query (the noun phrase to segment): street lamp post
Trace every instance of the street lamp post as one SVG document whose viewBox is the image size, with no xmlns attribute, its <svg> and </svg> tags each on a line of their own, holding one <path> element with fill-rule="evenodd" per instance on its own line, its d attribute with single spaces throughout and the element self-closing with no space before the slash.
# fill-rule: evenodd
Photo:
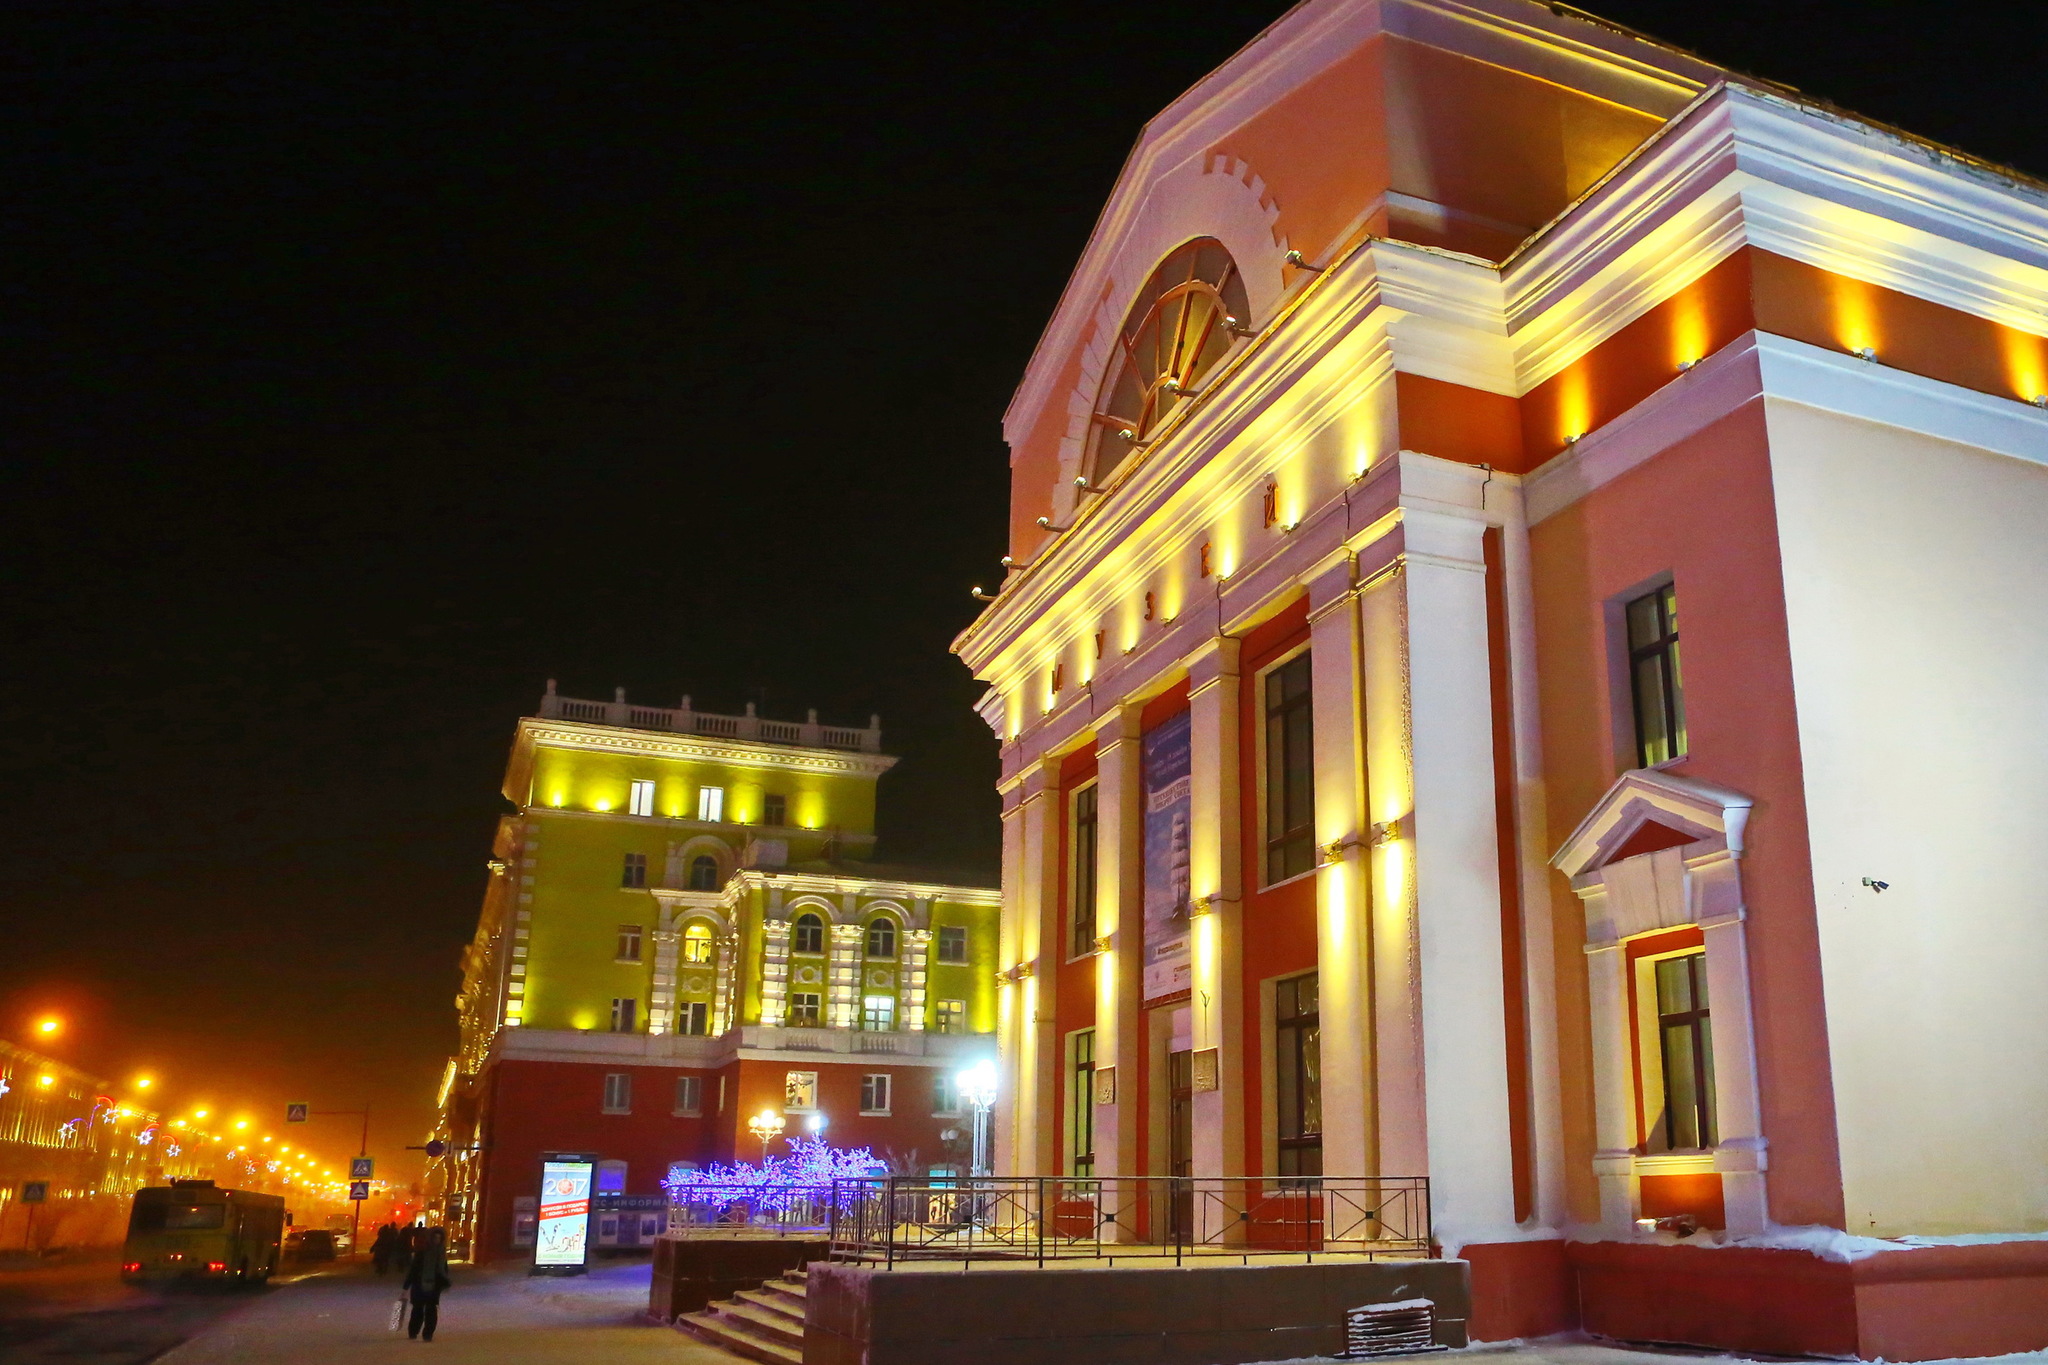
<svg viewBox="0 0 2048 1365">
<path fill-rule="evenodd" d="M 770 1140 L 780 1135 L 786 1127 L 786 1119 L 768 1110 L 765 1110 L 748 1121 L 748 1129 L 761 1143 L 763 1165 L 767 1160 L 767 1146 Z"/>
<path fill-rule="evenodd" d="M 978 1177 L 990 1174 L 989 1164 L 990 1131 L 992 1110 L 997 1094 L 997 1075 L 993 1063 L 985 1061 L 961 1073 L 957 1079 L 961 1096 L 974 1107 L 974 1123 L 972 1137 L 972 1174 Z"/>
</svg>

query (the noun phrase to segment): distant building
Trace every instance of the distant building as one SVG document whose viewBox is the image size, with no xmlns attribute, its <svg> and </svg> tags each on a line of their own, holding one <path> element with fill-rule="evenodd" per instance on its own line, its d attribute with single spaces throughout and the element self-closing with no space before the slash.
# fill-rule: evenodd
<svg viewBox="0 0 2048 1365">
<path fill-rule="evenodd" d="M 874 844 L 875 783 L 897 760 L 880 753 L 880 727 L 844 728 L 693 711 L 558 697 L 551 682 L 538 715 L 520 720 L 503 791 L 519 812 L 500 821 L 479 929 L 463 960 L 460 1051 L 443 1081 L 441 1137 L 455 1149 L 432 1172 L 448 1220 L 483 1260 L 525 1250 L 543 1151 L 588 1151 L 600 1156 L 598 1242 L 633 1244 L 654 1228 L 661 1178 L 672 1168 L 762 1155 L 746 1121 L 767 1110 L 800 1137 L 821 1121 L 835 1145 L 868 1145 L 903 1169 L 964 1169 L 971 1134 L 952 1082 L 963 1066 L 993 1055 L 997 891 L 863 860 Z"/>
<path fill-rule="evenodd" d="M 1750 1350 L 1913 1359 L 2048 1347 L 2048 931 L 2036 844 L 2048 822 L 2047 616 L 2035 586 L 2048 578 L 2048 191 L 2039 183 L 1558 6 L 1510 0 L 1305 0 L 1145 125 L 1005 415 L 1012 491 L 1007 582 L 954 649 L 990 687 L 981 709 L 1002 743 L 1005 816 L 1001 1163 L 1016 1174 L 1429 1178 L 1436 1235 L 1474 1267 L 1474 1336 L 1494 1340 L 1571 1329 Z"/>
<path fill-rule="evenodd" d="M 129 1201 L 136 1189 L 164 1179 L 167 1164 L 174 1176 L 194 1173 L 178 1160 L 177 1135 L 162 1131 L 157 1113 L 116 1097 L 114 1084 L 26 1048 L 0 1040 L 0 1250 L 117 1245 L 125 1234 Z"/>
</svg>

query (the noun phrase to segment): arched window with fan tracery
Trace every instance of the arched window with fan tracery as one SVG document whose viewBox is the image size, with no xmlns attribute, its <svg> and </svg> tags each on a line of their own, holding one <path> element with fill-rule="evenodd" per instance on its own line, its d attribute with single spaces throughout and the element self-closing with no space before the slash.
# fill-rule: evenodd
<svg viewBox="0 0 2048 1365">
<path fill-rule="evenodd" d="M 1242 277 L 1226 248 L 1214 238 L 1198 238 L 1181 245 L 1160 263 L 1134 301 L 1119 331 L 1093 416 L 1088 468 L 1090 482 L 1104 484 L 1183 399 L 1192 396 L 1229 352 L 1247 323 L 1248 305 Z"/>
</svg>

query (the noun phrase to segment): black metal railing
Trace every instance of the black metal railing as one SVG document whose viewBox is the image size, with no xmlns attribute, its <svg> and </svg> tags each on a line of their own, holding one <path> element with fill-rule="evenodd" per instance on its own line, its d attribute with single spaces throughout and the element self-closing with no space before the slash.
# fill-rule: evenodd
<svg viewBox="0 0 2048 1365">
<path fill-rule="evenodd" d="M 1418 1257 L 1430 1254 L 1429 1182 L 1424 1177 L 890 1177 L 835 1181 L 827 1206 L 833 1259 L 892 1266 L 901 1261 L 1161 1260 L 1177 1264 L 1196 1257 Z"/>
<path fill-rule="evenodd" d="M 721 1237 L 826 1235 L 832 1224 L 832 1210 L 839 1193 L 829 1184 L 766 1188 L 757 1184 L 703 1185 L 669 1193 L 668 1232 L 690 1239 Z M 848 1190 L 845 1198 L 858 1198 L 857 1191 Z"/>
</svg>

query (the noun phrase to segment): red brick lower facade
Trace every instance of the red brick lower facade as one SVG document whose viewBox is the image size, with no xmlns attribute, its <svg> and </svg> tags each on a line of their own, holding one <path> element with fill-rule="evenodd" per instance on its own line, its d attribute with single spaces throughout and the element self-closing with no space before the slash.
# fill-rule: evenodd
<svg viewBox="0 0 2048 1365">
<path fill-rule="evenodd" d="M 527 1255 L 529 1249 L 514 1243 L 519 1200 L 537 1193 L 542 1154 L 570 1150 L 625 1164 L 624 1195 L 660 1197 L 663 1178 L 675 1163 L 758 1162 L 763 1152 L 745 1120 L 766 1111 L 785 1117 L 787 1136 L 804 1136 L 814 1112 L 826 1120 L 825 1136 L 835 1147 L 870 1147 L 894 1169 L 924 1171 L 947 1163 L 964 1169 L 971 1123 L 964 1115 L 936 1113 L 937 1083 L 947 1072 L 929 1064 L 891 1064 L 889 1060 L 761 1059 L 738 1057 L 713 1068 L 616 1062 L 497 1059 L 475 1081 L 476 1185 L 459 1196 L 478 1262 Z M 816 1071 L 818 1102 L 813 1112 L 785 1111 L 785 1076 L 792 1070 Z M 889 1113 L 862 1113 L 863 1077 L 889 1076 Z M 607 1077 L 627 1075 L 625 1112 L 607 1111 Z M 684 1078 L 697 1079 L 695 1111 L 682 1108 Z M 769 1155 L 786 1155 L 784 1140 L 769 1142 Z"/>
</svg>

